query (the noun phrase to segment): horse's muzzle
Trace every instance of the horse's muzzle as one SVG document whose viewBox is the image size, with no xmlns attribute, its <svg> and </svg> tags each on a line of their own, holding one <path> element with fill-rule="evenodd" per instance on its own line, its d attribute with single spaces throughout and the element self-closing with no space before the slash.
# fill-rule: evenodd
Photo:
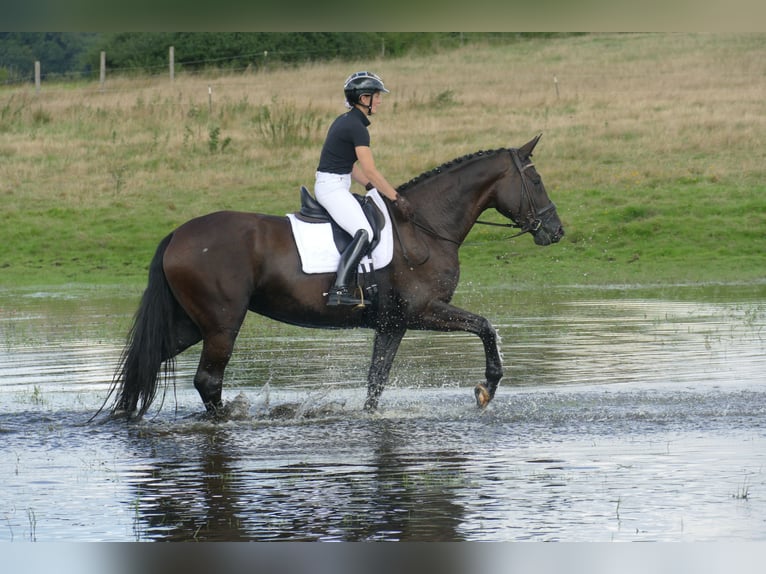
<svg viewBox="0 0 766 574">
<path fill-rule="evenodd" d="M 564 229 L 554 207 L 544 214 L 537 229 L 533 232 L 534 240 L 537 245 L 545 246 L 559 242 L 565 233 Z"/>
<path fill-rule="evenodd" d="M 534 234 L 534 240 L 537 245 L 544 246 L 550 245 L 556 243 L 560 241 L 564 234 L 564 229 L 560 227 L 552 233 L 550 233 L 542 228 Z"/>
</svg>

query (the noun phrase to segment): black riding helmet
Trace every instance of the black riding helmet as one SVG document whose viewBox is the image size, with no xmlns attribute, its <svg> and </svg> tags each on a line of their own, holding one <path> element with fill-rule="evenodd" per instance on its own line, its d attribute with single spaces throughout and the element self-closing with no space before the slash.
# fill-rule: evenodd
<svg viewBox="0 0 766 574">
<path fill-rule="evenodd" d="M 348 77 L 344 84 L 344 94 L 349 105 L 353 106 L 360 103 L 360 97 L 365 94 L 373 94 L 377 92 L 389 93 L 380 77 L 373 73 L 365 71 L 355 73 Z M 372 104 L 368 105 L 368 115 L 371 115 Z"/>
</svg>

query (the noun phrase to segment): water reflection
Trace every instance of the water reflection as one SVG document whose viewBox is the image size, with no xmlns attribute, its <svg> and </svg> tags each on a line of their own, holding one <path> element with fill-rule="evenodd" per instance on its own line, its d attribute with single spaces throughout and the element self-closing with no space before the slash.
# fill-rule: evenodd
<svg viewBox="0 0 766 574">
<path fill-rule="evenodd" d="M 162 428 L 146 426 L 130 433 L 135 457 L 143 462 L 128 473 L 134 492 L 128 503 L 135 511 L 133 528 L 136 540 L 287 540 L 291 541 L 432 540 L 459 540 L 458 529 L 463 521 L 462 507 L 454 502 L 454 490 L 465 485 L 464 468 L 467 458 L 448 451 L 415 455 L 398 423 L 383 421 L 370 422 L 359 419 L 353 424 L 336 424 L 317 433 L 308 425 L 260 425 L 255 436 L 250 428 L 228 428 L 202 423 Z M 344 444 L 347 455 L 337 449 Z M 249 444 L 256 436 L 259 444 Z"/>
<path fill-rule="evenodd" d="M 130 481 L 135 490 L 128 504 L 135 509 L 134 533 L 137 540 L 207 540 L 212 539 L 238 541 L 247 539 L 237 513 L 239 493 L 233 471 L 234 459 L 238 453 L 227 448 L 223 435 L 213 429 L 207 432 L 202 431 L 194 435 L 150 432 L 145 430 L 130 431 L 132 445 L 142 463 L 132 474 Z"/>
<path fill-rule="evenodd" d="M 454 502 L 454 489 L 463 486 L 467 459 L 455 452 L 446 451 L 424 454 L 418 452 L 413 456 L 413 450 L 408 443 L 415 437 L 402 436 L 403 431 L 390 424 L 382 424 L 375 429 L 377 441 L 373 459 L 374 476 L 372 493 L 366 498 L 373 507 L 365 515 L 373 517 L 362 539 L 377 539 L 443 541 L 459 540 L 458 529 L 464 518 L 462 506 Z"/>
</svg>

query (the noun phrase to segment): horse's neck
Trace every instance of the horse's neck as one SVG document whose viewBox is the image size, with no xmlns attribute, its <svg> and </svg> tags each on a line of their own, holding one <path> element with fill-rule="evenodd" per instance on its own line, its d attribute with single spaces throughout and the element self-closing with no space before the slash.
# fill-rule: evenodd
<svg viewBox="0 0 766 574">
<path fill-rule="evenodd" d="M 461 165 L 446 172 L 436 175 L 413 190 L 411 198 L 418 209 L 435 229 L 461 242 L 469 232 L 480 215 L 488 206 L 491 200 L 490 191 L 493 185 L 506 169 L 500 157 L 490 156 L 476 159 L 465 165 Z"/>
</svg>

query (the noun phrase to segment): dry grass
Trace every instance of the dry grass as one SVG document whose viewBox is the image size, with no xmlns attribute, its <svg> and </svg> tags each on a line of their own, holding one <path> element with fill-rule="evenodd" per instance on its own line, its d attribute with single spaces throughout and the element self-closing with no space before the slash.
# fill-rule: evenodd
<svg viewBox="0 0 766 574">
<path fill-rule="evenodd" d="M 519 145 L 541 130 L 545 135 L 540 152 L 548 182 L 567 189 L 634 184 L 659 178 L 697 173 L 725 179 L 741 170 L 763 174 L 766 127 L 766 38 L 761 36 L 659 35 L 602 35 L 532 41 L 507 47 L 469 47 L 431 57 L 384 61 L 312 65 L 296 69 L 232 76 L 181 76 L 172 84 L 164 77 L 108 80 L 104 94 L 96 86 L 65 88 L 47 85 L 39 96 L 27 89 L 2 91 L 0 107 L 21 108 L 16 122 L 3 121 L 3 188 L 7 192 L 28 186 L 31 195 L 54 189 L 88 201 L 111 189 L 121 169 L 125 186 L 138 192 L 158 183 L 201 190 L 222 186 L 272 188 L 310 182 L 324 128 L 315 130 L 313 141 L 297 150 L 272 149 L 254 134 L 252 119 L 256 106 L 292 106 L 297 114 L 313 113 L 327 122 L 343 109 L 338 87 L 349 70 L 372 67 L 384 77 L 393 91 L 372 130 L 379 163 L 393 182 L 401 182 L 438 163 L 480 148 Z M 184 157 L 193 143 L 204 150 L 213 123 L 232 144 L 212 165 L 200 158 L 196 166 Z M 266 180 L 251 179 L 258 165 L 266 166 Z M 239 172 L 221 178 L 221 163 Z M 212 115 L 208 115 L 208 88 L 212 89 Z M 141 157 L 149 169 L 134 164 Z"/>
<path fill-rule="evenodd" d="M 0 192 L 6 224 L 22 213 L 45 214 L 52 208 L 118 210 L 121 217 L 138 219 L 152 241 L 189 217 L 224 207 L 281 213 L 296 207 L 298 185 L 311 183 L 325 129 L 343 108 L 340 87 L 348 72 L 369 67 L 382 75 L 391 91 L 371 129 L 378 166 L 394 184 L 401 183 L 442 162 L 479 149 L 519 145 L 543 131 L 536 161 L 550 192 L 559 205 L 573 211 L 590 189 L 617 196 L 693 182 L 718 186 L 763 185 L 766 160 L 766 35 L 655 34 L 595 35 L 532 40 L 505 46 L 470 46 L 436 55 L 370 62 L 315 64 L 293 69 L 231 75 L 178 76 L 173 84 L 164 76 L 145 78 L 108 78 L 103 93 L 97 85 L 44 85 L 40 95 L 31 87 L 0 90 Z M 268 139 L 257 119 L 263 110 L 302 126 L 302 141 Z"/>
</svg>

